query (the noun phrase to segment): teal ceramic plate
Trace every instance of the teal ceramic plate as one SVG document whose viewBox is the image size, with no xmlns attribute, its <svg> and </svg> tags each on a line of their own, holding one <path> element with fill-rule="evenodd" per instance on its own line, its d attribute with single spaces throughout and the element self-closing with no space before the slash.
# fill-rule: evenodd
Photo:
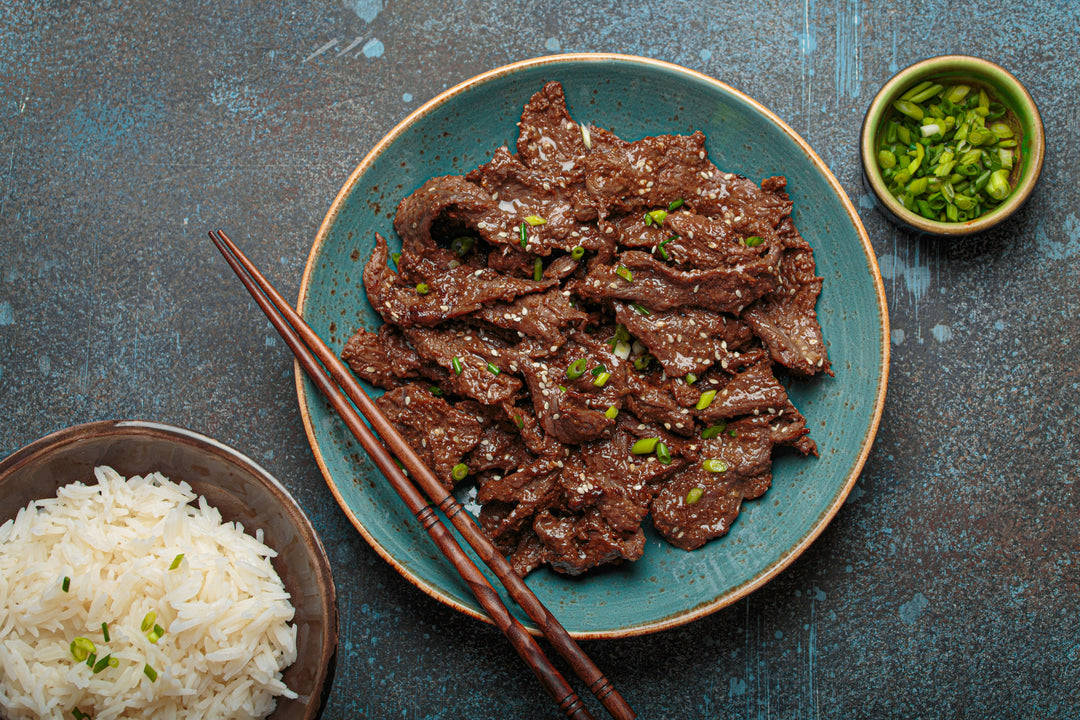
<svg viewBox="0 0 1080 720">
<path fill-rule="evenodd" d="M 365 298 L 361 275 L 377 231 L 401 247 L 391 223 L 399 200 L 433 176 L 464 173 L 489 159 L 499 145 L 514 146 L 522 105 L 548 80 L 561 80 L 573 118 L 610 129 L 623 138 L 703 130 L 712 161 L 723 170 L 741 173 L 758 182 L 772 175 L 786 175 L 797 227 L 813 246 L 824 288 L 817 307 L 836 377 L 794 384 L 790 396 L 806 417 L 822 456 L 807 460 L 782 453 L 775 462 L 773 487 L 762 499 L 746 503 L 730 534 L 691 553 L 671 547 L 647 527 L 647 546 L 642 560 L 570 579 L 545 568 L 530 575 L 527 583 L 570 632 L 578 638 L 629 636 L 675 626 L 708 614 L 752 592 L 787 566 L 818 536 L 842 504 L 860 472 L 877 428 L 885 396 L 889 350 L 886 300 L 874 253 L 856 212 L 835 178 L 810 147 L 776 116 L 750 98 L 707 76 L 655 60 L 611 55 L 566 55 L 526 61 L 494 70 L 448 90 L 406 118 L 366 156 L 339 193 L 322 224 L 306 265 L 298 306 L 306 320 L 338 352 L 358 325 L 373 329 L 382 323 Z M 310 383 L 298 375 L 298 396 L 306 430 L 321 470 L 342 508 L 367 541 L 409 580 L 437 599 L 478 618 L 486 618 L 470 593 Z"/>
</svg>

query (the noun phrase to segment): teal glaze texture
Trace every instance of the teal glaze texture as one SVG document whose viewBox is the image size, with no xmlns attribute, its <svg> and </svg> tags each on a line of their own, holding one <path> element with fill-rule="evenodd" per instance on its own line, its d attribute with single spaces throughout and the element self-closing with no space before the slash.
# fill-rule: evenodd
<svg viewBox="0 0 1080 720">
<path fill-rule="evenodd" d="M 773 487 L 763 498 L 746 503 L 731 533 L 692 553 L 676 549 L 658 537 L 646 520 L 647 547 L 641 560 L 571 578 L 545 568 L 530 575 L 527 583 L 572 634 L 584 638 L 635 635 L 681 624 L 734 602 L 785 568 L 824 528 L 853 486 L 874 436 L 884 400 L 889 353 L 887 312 L 876 260 L 856 212 L 825 165 L 785 124 L 746 96 L 711 78 L 672 65 L 631 57 L 577 55 L 538 59 L 498 70 L 450 90 L 410 115 L 366 158 L 342 190 L 326 218 L 308 260 L 299 306 L 308 323 L 338 351 L 358 325 L 374 330 L 381 322 L 365 298 L 361 275 L 379 231 L 395 250 L 401 247 L 391 222 L 399 200 L 433 176 L 463 173 L 488 160 L 499 145 L 514 146 L 522 105 L 548 80 L 562 81 L 572 116 L 633 140 L 649 135 L 704 131 L 711 160 L 722 170 L 743 174 L 757 182 L 774 175 L 786 175 L 797 227 L 812 245 L 824 288 L 817 307 L 836 377 L 791 382 L 791 399 L 806 417 L 821 457 L 805 459 L 783 452 L 776 452 Z M 297 383 L 309 438 L 338 501 L 375 549 L 427 593 L 474 616 L 483 617 L 473 597 L 305 377 Z"/>
</svg>

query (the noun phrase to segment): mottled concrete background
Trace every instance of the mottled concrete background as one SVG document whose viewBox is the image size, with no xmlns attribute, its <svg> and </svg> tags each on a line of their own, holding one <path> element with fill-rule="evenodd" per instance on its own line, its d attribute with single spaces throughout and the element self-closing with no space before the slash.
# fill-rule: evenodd
<svg viewBox="0 0 1080 720">
<path fill-rule="evenodd" d="M 723 80 L 766 104 L 815 146 L 859 207 L 882 267 L 892 321 L 893 362 L 888 402 L 878 439 L 860 483 L 828 530 L 790 569 L 748 599 L 688 627 L 630 640 L 585 644 L 644 718 L 1074 718 L 1080 716 L 1080 608 L 1078 604 L 1080 344 L 1080 103 L 1075 70 L 1080 51 L 1080 5 L 1067 1 L 961 5 L 939 1 L 811 0 L 761 3 L 356 0 L 0 2 L 0 456 L 58 428 L 94 419 L 135 417 L 188 426 L 242 449 L 282 479 L 309 513 L 328 546 L 340 590 L 341 656 L 326 718 L 547 718 L 558 714 L 496 630 L 441 606 L 409 585 L 371 551 L 339 510 L 313 462 L 299 419 L 289 355 L 204 237 L 208 229 L 225 226 L 288 297 L 296 297 L 304 262 L 322 216 L 349 173 L 372 145 L 407 113 L 451 84 L 510 61 L 563 51 L 616 51 L 671 60 Z M 1035 95 L 1047 126 L 1048 157 L 1040 187 L 1020 215 L 987 238 L 949 242 L 921 239 L 886 224 L 860 182 L 856 142 L 862 115 L 875 91 L 897 68 L 942 52 L 979 54 L 1014 71 Z"/>
</svg>

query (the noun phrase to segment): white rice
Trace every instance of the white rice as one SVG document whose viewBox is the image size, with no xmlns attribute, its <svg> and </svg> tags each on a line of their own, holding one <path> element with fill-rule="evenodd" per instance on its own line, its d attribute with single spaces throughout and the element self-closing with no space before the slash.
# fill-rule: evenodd
<svg viewBox="0 0 1080 720">
<path fill-rule="evenodd" d="M 219 512 L 197 496 L 185 482 L 175 483 L 156 473 L 126 480 L 108 466 L 94 469 L 98 485 L 74 484 L 61 488 L 56 498 L 36 501 L 0 527 L 0 715 L 11 718 L 73 718 L 75 708 L 95 720 L 118 718 L 262 718 L 274 710 L 277 696 L 297 697 L 281 680 L 281 671 L 297 658 L 293 605 L 269 559 L 277 554 L 263 543 L 261 529 L 253 538 L 237 523 L 223 523 Z M 69 645 L 77 635 L 93 641 L 99 659 L 111 654 L 120 664 L 97 672 L 74 658 Z M 150 611 L 166 632 L 155 644 L 140 627 Z M 143 670 L 147 664 L 158 674 L 153 683 Z M 184 557 L 174 571 L 169 567 L 181 552 Z M 104 642 L 102 623 L 107 623 L 110 641 Z"/>
</svg>

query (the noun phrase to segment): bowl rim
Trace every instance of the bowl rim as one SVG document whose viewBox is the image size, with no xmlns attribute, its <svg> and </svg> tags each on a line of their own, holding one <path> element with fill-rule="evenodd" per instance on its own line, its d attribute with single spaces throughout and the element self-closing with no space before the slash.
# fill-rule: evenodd
<svg viewBox="0 0 1080 720">
<path fill-rule="evenodd" d="M 647 66 L 707 84 L 749 105 L 766 117 L 795 142 L 827 181 L 842 204 L 858 235 L 873 278 L 881 325 L 880 355 L 882 368 L 874 401 L 872 416 L 861 446 L 841 490 L 807 533 L 776 561 L 750 580 L 707 602 L 678 614 L 640 625 L 599 631 L 568 631 L 576 639 L 603 639 L 639 636 L 683 625 L 713 613 L 745 597 L 764 585 L 794 562 L 821 534 L 842 506 L 864 467 L 880 423 L 888 382 L 890 348 L 888 311 L 883 282 L 877 265 L 876 254 L 855 207 L 839 182 L 825 163 L 803 138 L 773 112 L 746 94 L 715 78 L 676 64 L 651 58 L 613 53 L 569 53 L 536 57 L 497 67 L 465 80 L 438 94 L 405 117 L 374 145 L 352 172 L 326 212 L 308 256 L 298 295 L 297 309 L 303 315 L 320 253 L 334 223 L 359 180 L 382 153 L 415 124 L 457 95 L 498 78 L 537 66 L 579 63 L 611 63 Z M 303 368 L 294 362 L 294 375 L 302 422 L 317 464 L 332 494 L 352 524 L 374 550 L 412 584 L 439 602 L 491 625 L 490 618 L 431 585 L 395 558 L 370 532 L 347 504 L 332 477 L 315 435 L 315 424 L 308 410 L 308 396 Z M 529 633 L 540 636 L 540 630 L 526 623 Z"/>
<path fill-rule="evenodd" d="M 1033 191 L 1041 174 L 1045 156 L 1045 131 L 1036 102 L 1027 89 L 1012 73 L 993 62 L 976 56 L 960 55 L 941 55 L 924 59 L 899 70 L 885 83 L 872 100 L 864 116 L 860 134 L 860 155 L 864 175 L 879 203 L 897 220 L 923 233 L 945 237 L 955 237 L 983 232 L 1003 222 L 1024 204 Z M 1030 169 L 1007 200 L 993 211 L 966 222 L 950 223 L 930 220 L 905 208 L 889 193 L 877 167 L 875 145 L 877 127 L 887 111 L 888 104 L 907 86 L 920 77 L 928 77 L 951 69 L 971 74 L 992 87 L 1007 86 L 1026 108 L 1031 116 L 1031 127 L 1025 126 L 1025 133 L 1031 134 Z"/>
<path fill-rule="evenodd" d="M 330 564 L 324 545 L 306 513 L 285 486 L 263 467 L 246 455 L 222 442 L 192 430 L 159 422 L 128 419 L 94 421 L 63 428 L 52 432 L 19 448 L 0 461 L 0 483 L 10 474 L 24 467 L 47 451 L 95 438 L 144 436 L 175 441 L 215 451 L 231 462 L 261 479 L 274 497 L 284 506 L 303 534 L 310 538 L 315 549 L 313 570 L 327 590 L 321 594 L 320 603 L 327 620 L 325 633 L 319 648 L 319 662 L 314 688 L 318 693 L 311 696 L 303 717 L 310 720 L 320 717 L 325 707 L 333 675 L 338 643 L 338 629 L 337 594 Z"/>
</svg>

